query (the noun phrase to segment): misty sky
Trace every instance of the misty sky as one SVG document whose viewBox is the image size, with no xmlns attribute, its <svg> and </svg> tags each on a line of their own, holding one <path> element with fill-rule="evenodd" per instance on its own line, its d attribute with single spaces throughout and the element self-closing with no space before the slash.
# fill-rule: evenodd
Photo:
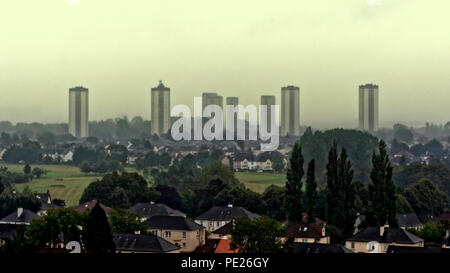
<svg viewBox="0 0 450 273">
<path fill-rule="evenodd" d="M 123 0 L 1 0 L 0 7 L 0 119 L 15 122 L 67 122 L 68 88 L 81 84 L 90 89 L 90 120 L 140 115 L 150 120 L 150 88 L 156 86 L 160 79 L 171 88 L 172 106 L 182 103 L 192 105 L 194 96 L 206 92 L 217 92 L 224 96 L 239 96 L 242 104 L 258 104 L 260 95 L 275 94 L 279 103 L 281 86 L 296 85 L 301 89 L 301 121 L 303 125 L 357 127 L 357 85 L 364 83 L 377 83 L 380 87 L 380 125 L 391 125 L 392 121 L 411 122 L 433 121 L 443 123 L 450 119 L 450 0 L 270 0 Z"/>
</svg>

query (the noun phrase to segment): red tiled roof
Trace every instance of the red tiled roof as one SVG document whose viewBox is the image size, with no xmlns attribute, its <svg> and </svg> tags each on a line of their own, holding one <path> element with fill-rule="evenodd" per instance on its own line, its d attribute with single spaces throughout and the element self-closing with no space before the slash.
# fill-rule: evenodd
<svg viewBox="0 0 450 273">
<path fill-rule="evenodd" d="M 93 209 L 92 208 L 96 205 L 97 201 L 96 200 L 92 200 L 84 203 L 75 208 L 74 210 L 80 213 L 89 212 Z M 99 205 L 102 207 L 106 214 L 109 214 L 112 210 L 112 208 L 105 206 L 101 204 Z"/>
<path fill-rule="evenodd" d="M 218 244 L 216 250 L 215 249 L 214 253 L 236 253 L 239 251 L 235 250 L 232 250 L 230 247 L 231 240 L 227 239 L 221 239 Z"/>
</svg>

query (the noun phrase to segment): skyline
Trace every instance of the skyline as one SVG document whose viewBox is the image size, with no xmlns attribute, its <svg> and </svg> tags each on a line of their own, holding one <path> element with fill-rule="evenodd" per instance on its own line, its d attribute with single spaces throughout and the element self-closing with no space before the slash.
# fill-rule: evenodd
<svg viewBox="0 0 450 273">
<path fill-rule="evenodd" d="M 192 108 L 192 98 L 206 92 L 215 92 L 224 97 L 238 96 L 241 105 L 256 104 L 261 95 L 275 95 L 277 103 L 281 101 L 280 86 L 297 85 L 301 88 L 300 124 L 316 127 L 358 127 L 358 85 L 366 83 L 374 83 L 380 86 L 380 127 L 388 127 L 397 122 L 418 126 L 426 122 L 445 123 L 450 115 L 450 82 L 447 75 L 450 68 L 450 36 L 446 31 L 450 21 L 445 12 L 450 6 L 449 1 L 437 0 L 430 3 L 414 0 L 406 2 L 401 0 L 381 1 L 350 0 L 346 1 L 284 1 L 284 5 L 275 5 L 270 1 L 230 1 L 223 5 L 206 1 L 175 2 L 153 1 L 82 1 L 75 5 L 68 5 L 65 0 L 40 2 L 19 0 L 6 2 L 0 12 L 0 28 L 7 38 L 0 46 L 0 119 L 15 122 L 66 122 L 68 118 L 65 89 L 82 84 L 90 89 L 90 120 L 102 120 L 121 116 L 150 118 L 150 90 L 160 78 L 172 89 L 172 105 L 186 103 Z M 24 2 L 29 8 L 23 10 Z"/>
</svg>

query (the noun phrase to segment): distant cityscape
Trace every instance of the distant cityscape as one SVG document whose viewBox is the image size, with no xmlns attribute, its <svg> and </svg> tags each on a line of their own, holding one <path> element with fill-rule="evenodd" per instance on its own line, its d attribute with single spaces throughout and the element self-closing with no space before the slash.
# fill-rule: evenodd
<svg viewBox="0 0 450 273">
<path fill-rule="evenodd" d="M 89 121 L 89 88 L 78 86 L 69 89 L 69 132 L 76 137 L 89 137 L 88 127 Z M 281 95 L 280 136 L 300 136 L 300 87 L 291 85 L 281 88 Z M 174 117 L 170 116 L 171 108 L 171 89 L 167 87 L 160 81 L 158 86 L 151 88 L 151 134 L 162 135 L 168 133 Z M 373 133 L 377 131 L 379 127 L 379 90 L 378 85 L 371 84 L 359 85 L 359 129 Z M 203 111 L 208 105 L 216 105 L 223 109 L 223 97 L 217 93 L 209 92 L 202 93 L 202 107 Z M 260 105 L 265 105 L 268 109 L 277 103 L 274 95 L 262 95 L 260 99 Z M 239 106 L 239 97 L 226 97 L 226 105 Z M 271 121 L 271 112 L 267 110 L 267 120 Z M 234 124 L 236 127 L 237 121 L 237 114 L 234 115 Z M 271 131 L 272 127 L 267 129 Z"/>
</svg>

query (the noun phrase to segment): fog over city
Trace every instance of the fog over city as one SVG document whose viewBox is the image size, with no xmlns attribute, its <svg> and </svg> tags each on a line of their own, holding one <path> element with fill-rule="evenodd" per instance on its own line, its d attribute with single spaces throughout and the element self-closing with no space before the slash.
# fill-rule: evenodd
<svg viewBox="0 0 450 273">
<path fill-rule="evenodd" d="M 0 45 L 0 119 L 14 122 L 68 122 L 68 88 L 81 85 L 89 88 L 89 108 L 90 120 L 99 120 L 121 116 L 150 118 L 150 91 L 161 79 L 171 91 L 171 105 L 186 104 L 193 108 L 194 97 L 206 92 L 215 92 L 224 97 L 238 96 L 241 104 L 259 104 L 261 95 L 275 95 L 277 103 L 281 102 L 281 86 L 294 85 L 300 87 L 300 124 L 318 127 L 358 127 L 358 85 L 372 83 L 379 85 L 379 113 L 380 127 L 390 127 L 397 122 L 415 126 L 423 126 L 425 122 L 446 123 L 450 114 L 450 36 L 448 31 L 450 2 L 445 0 L 341 0 L 282 0 L 276 5 L 267 0 L 225 1 L 198 0 L 186 1 L 141 0 L 119 1 L 95 0 L 49 0 L 43 1 L 17 0 L 3 1 L 0 6 L 0 31 L 2 38 Z"/>
</svg>

